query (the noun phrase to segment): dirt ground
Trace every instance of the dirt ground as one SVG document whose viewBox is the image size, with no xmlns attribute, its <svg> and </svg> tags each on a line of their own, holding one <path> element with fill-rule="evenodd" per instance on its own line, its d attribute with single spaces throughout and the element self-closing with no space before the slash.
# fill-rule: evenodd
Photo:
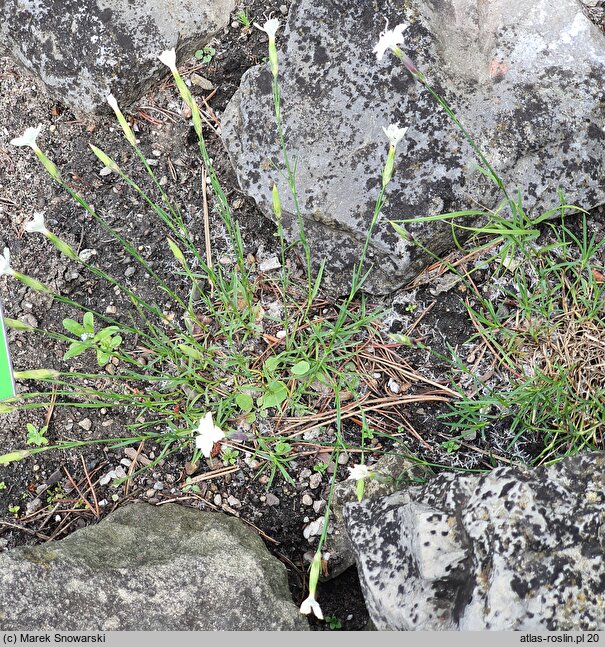
<svg viewBox="0 0 605 647">
<path fill-rule="evenodd" d="M 0 57 L 0 249 L 10 247 L 12 267 L 45 281 L 57 291 L 101 312 L 111 309 L 117 318 L 130 312 L 130 306 L 112 288 L 64 258 L 40 235 L 24 234 L 23 229 L 35 211 L 45 211 L 48 226 L 78 250 L 90 249 L 96 262 L 141 295 L 159 299 L 156 288 L 116 243 L 54 184 L 28 151 L 16 150 L 7 143 L 30 126 L 42 123 L 44 128 L 38 142 L 70 181 L 125 237 L 138 242 L 141 253 L 152 260 L 156 272 L 173 275 L 174 259 L 151 213 L 112 175 L 100 175 L 101 165 L 88 147 L 91 142 L 109 153 L 138 181 L 144 177 L 113 118 L 92 118 L 74 114 L 66 107 L 49 99 L 32 78 L 7 57 Z M 306 494 L 320 508 L 327 499 L 329 482 L 325 474 L 316 485 L 309 478 L 316 456 L 292 464 L 296 487 L 277 478 L 269 491 L 250 466 L 240 461 L 235 472 L 200 483 L 200 493 L 182 492 L 188 453 L 175 453 L 153 469 L 133 478 L 129 484 L 114 489 L 102 478 L 113 470 L 128 470 L 133 457 L 123 450 L 92 446 L 72 451 L 51 452 L 2 467 L 0 497 L 0 550 L 22 544 L 57 539 L 101 518 L 120 505 L 139 499 L 160 505 L 171 501 L 236 515 L 258 529 L 271 551 L 287 565 L 294 601 L 302 602 L 308 555 L 315 546 L 302 536 L 305 525 L 319 515 L 303 501 Z M 203 246 L 201 170 L 197 146 L 171 81 L 167 79 L 128 111 L 136 127 L 141 146 L 156 161 L 155 169 L 167 191 L 181 206 L 198 243 Z M 410 287 L 374 305 L 386 309 L 385 331 L 404 332 L 418 319 L 414 334 L 439 352 L 447 353 L 447 346 L 461 347 L 474 330 L 461 300 L 466 296 L 460 284 L 439 292 L 434 282 Z M 405 446 L 428 462 L 470 469 L 488 469 L 494 466 L 493 452 L 516 463 L 532 457 L 531 439 L 507 451 L 505 429 L 501 438 L 482 438 L 452 454 L 441 446 L 448 438 L 447 430 L 435 419 L 439 406 L 412 405 L 402 414 L 420 436 L 406 435 Z M 234 25 L 212 44 L 217 52 L 208 65 L 192 59 L 181 67 L 185 76 L 197 73 L 215 86 L 208 103 L 219 118 L 245 70 L 266 58 L 266 35 Z M 259 260 L 275 251 L 274 229 L 239 190 L 218 139 L 209 136 L 209 150 L 241 228 L 247 253 Z M 118 436 L 130 421 L 128 411 L 56 407 L 53 412 L 48 434 L 51 441 Z M 2 276 L 0 290 L 6 314 L 40 328 L 60 330 L 62 318 L 78 314 Z M 324 614 L 338 619 L 343 629 L 362 630 L 368 619 L 354 567 L 336 579 L 320 585 L 319 596 Z M 15 369 L 53 368 L 65 370 L 63 345 L 44 337 L 11 331 L 9 337 Z M 0 454 L 25 446 L 25 423 L 44 425 L 45 408 L 0 417 Z M 405 355 L 416 371 L 438 381 L 444 377 L 448 368 L 420 350 L 407 350 Z M 93 480 L 97 505 L 95 510 L 74 509 L 71 479 L 80 487 Z M 289 2 L 247 2 L 248 15 L 261 23 L 270 12 L 282 17 Z M 230 262 L 222 224 L 211 221 L 212 246 L 216 258 Z M 139 457 L 154 459 L 159 447 L 144 446 Z M 70 366 L 95 371 L 82 357 Z M 199 97 L 211 94 L 193 84 L 193 92 Z M 337 473 L 343 480 L 348 474 L 344 463 Z M 220 469 L 223 465 L 217 460 L 208 469 Z M 329 627 L 311 620 L 316 630 Z M 604 214 L 595 213 L 598 228 Z"/>
</svg>

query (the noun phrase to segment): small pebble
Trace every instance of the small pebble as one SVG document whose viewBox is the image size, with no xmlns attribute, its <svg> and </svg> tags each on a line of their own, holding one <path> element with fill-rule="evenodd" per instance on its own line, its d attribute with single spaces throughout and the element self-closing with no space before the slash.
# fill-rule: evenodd
<svg viewBox="0 0 605 647">
<path fill-rule="evenodd" d="M 303 495 L 302 500 L 303 505 L 308 506 L 314 505 L 313 504 L 314 502 L 312 497 L 308 494 L 304 494 L 306 495 Z"/>
<path fill-rule="evenodd" d="M 281 264 L 277 256 L 273 256 L 260 262 L 259 267 L 260 272 L 266 272 L 280 268 Z"/>
<path fill-rule="evenodd" d="M 219 506 L 221 506 L 222 502 L 222 498 L 220 494 L 215 494 L 213 498 L 213 501 L 214 505 Z"/>
<path fill-rule="evenodd" d="M 154 489 L 155 490 L 160 491 L 164 489 L 164 487 L 163 483 L 158 481 L 159 482 L 154 483 L 153 487 Z"/>
<path fill-rule="evenodd" d="M 41 508 L 42 504 L 42 502 L 40 498 L 36 497 L 36 498 L 28 502 L 26 506 L 26 515 L 28 515 L 32 514 L 36 512 Z"/>
<path fill-rule="evenodd" d="M 285 330 L 280 330 L 276 332 L 276 337 L 279 339 L 284 339 L 287 335 L 287 334 Z"/>
<path fill-rule="evenodd" d="M 204 90 L 209 91 L 213 90 L 214 86 L 212 82 L 208 79 L 194 72 L 191 76 L 192 84 Z"/>
<path fill-rule="evenodd" d="M 84 262 L 88 262 L 93 256 L 97 255 L 97 251 L 94 249 L 84 249 L 80 251 L 79 256 L 80 260 Z"/>
<path fill-rule="evenodd" d="M 241 507 L 241 503 L 237 498 L 232 495 L 230 495 L 227 500 L 227 503 L 233 508 L 239 508 Z"/>
<path fill-rule="evenodd" d="M 341 465 L 345 465 L 348 463 L 349 459 L 349 455 L 345 452 L 342 453 L 338 455 L 338 463 Z"/>
<path fill-rule="evenodd" d="M 114 305 L 108 305 L 105 310 L 105 313 L 111 315 L 115 315 L 117 312 L 117 307 Z"/>
<path fill-rule="evenodd" d="M 275 506 L 279 505 L 280 501 L 280 500 L 277 496 L 270 492 L 269 491 L 266 495 L 265 500 L 266 498 L 266 504 L 269 506 Z"/>
<path fill-rule="evenodd" d="M 326 501 L 324 499 L 313 502 L 313 507 L 314 511 L 318 514 L 322 512 L 325 508 L 326 504 Z"/>
<path fill-rule="evenodd" d="M 120 464 L 121 464 L 126 467 L 130 467 L 132 463 L 132 461 L 131 460 L 127 458 L 124 458 L 120 460 Z"/>
<path fill-rule="evenodd" d="M 321 483 L 322 479 L 322 474 L 318 472 L 313 473 L 309 478 L 310 489 L 314 489 L 318 488 Z"/>
<path fill-rule="evenodd" d="M 85 418 L 78 422 L 79 426 L 85 430 L 88 431 L 90 430 L 92 426 L 92 422 L 89 418 Z"/>
<path fill-rule="evenodd" d="M 300 471 L 299 476 L 299 480 L 302 481 L 308 478 L 312 475 L 312 471 L 308 468 L 304 468 Z"/>
<path fill-rule="evenodd" d="M 156 493 L 156 490 L 152 488 L 153 489 L 148 489 L 145 493 L 145 497 L 148 498 L 154 497 Z"/>
<path fill-rule="evenodd" d="M 281 4 L 279 8 L 280 13 L 285 16 L 288 14 L 288 9 L 286 5 L 285 4 Z"/>
<path fill-rule="evenodd" d="M 303 531 L 303 535 L 307 540 L 312 537 L 320 535 L 322 531 L 324 522 L 324 518 L 320 517 L 306 526 Z"/>
<path fill-rule="evenodd" d="M 135 274 L 135 269 L 133 265 L 127 267 L 124 273 L 125 277 L 130 277 Z"/>
<path fill-rule="evenodd" d="M 398 382 L 397 382 L 392 378 L 390 378 L 388 382 L 388 387 L 392 393 L 397 394 L 400 392 L 401 388 Z"/>
</svg>

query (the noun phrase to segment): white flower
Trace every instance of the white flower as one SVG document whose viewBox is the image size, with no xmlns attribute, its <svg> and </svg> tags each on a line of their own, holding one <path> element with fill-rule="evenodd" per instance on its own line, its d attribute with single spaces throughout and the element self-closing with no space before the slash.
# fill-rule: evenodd
<svg viewBox="0 0 605 647">
<path fill-rule="evenodd" d="M 279 20 L 277 18 L 273 18 L 266 21 L 264 25 L 260 26 L 258 23 L 254 23 L 254 26 L 267 34 L 270 40 L 275 41 L 276 33 L 280 26 Z"/>
<path fill-rule="evenodd" d="M 166 50 L 158 57 L 160 61 L 171 69 L 171 71 L 175 72 L 177 71 L 176 64 L 176 56 L 175 49 L 173 48 L 170 50 Z"/>
<path fill-rule="evenodd" d="M 118 104 L 116 99 L 112 93 L 111 93 L 106 96 L 106 100 L 107 102 L 114 111 L 118 111 Z"/>
<path fill-rule="evenodd" d="M 323 620 L 323 614 L 321 608 L 319 604 L 316 600 L 313 595 L 309 595 L 302 603 L 300 607 L 300 612 L 306 615 L 313 613 L 318 619 Z"/>
<path fill-rule="evenodd" d="M 211 452 L 214 444 L 224 438 L 225 434 L 219 427 L 214 424 L 211 412 L 208 412 L 200 422 L 198 427 L 195 431 L 198 435 L 195 440 L 196 447 L 201 450 L 203 454 L 206 458 L 210 457 Z"/>
<path fill-rule="evenodd" d="M 35 128 L 31 127 L 27 128 L 22 136 L 11 140 L 9 144 L 16 146 L 30 146 L 34 151 L 38 149 L 36 139 L 42 129 L 42 124 L 40 124 Z"/>
<path fill-rule="evenodd" d="M 398 47 L 398 45 L 403 43 L 403 32 L 409 25 L 405 23 L 401 23 L 391 30 L 385 29 L 380 35 L 379 41 L 372 51 L 377 54 L 377 60 L 382 60 L 384 54 L 387 49 L 393 50 Z"/>
<path fill-rule="evenodd" d="M 32 220 L 25 225 L 25 231 L 29 233 L 33 233 L 37 232 L 45 235 L 49 233 L 45 225 L 43 212 L 35 212 Z"/>
<path fill-rule="evenodd" d="M 359 481 L 367 478 L 370 476 L 370 472 L 367 466 L 362 464 L 352 466 L 347 468 L 350 472 L 348 479 L 351 479 Z"/>
<path fill-rule="evenodd" d="M 401 128 L 394 124 L 390 124 L 387 129 L 383 127 L 383 131 L 389 140 L 391 146 L 396 147 L 398 143 L 404 136 L 407 131 L 408 127 Z"/>
<path fill-rule="evenodd" d="M 0 276 L 5 275 L 11 275 L 15 273 L 10 266 L 10 253 L 9 248 L 5 247 L 4 250 L 4 254 L 0 256 Z"/>
</svg>

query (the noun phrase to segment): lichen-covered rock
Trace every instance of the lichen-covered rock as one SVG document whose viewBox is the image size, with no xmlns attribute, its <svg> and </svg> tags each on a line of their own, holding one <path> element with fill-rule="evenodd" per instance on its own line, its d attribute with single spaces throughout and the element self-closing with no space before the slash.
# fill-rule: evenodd
<svg viewBox="0 0 605 647">
<path fill-rule="evenodd" d="M 309 625 L 291 599 L 284 566 L 268 552 L 258 535 L 237 519 L 218 513 L 202 512 L 172 504 L 156 507 L 145 504 L 135 504 L 118 509 L 98 524 L 75 532 L 66 539 L 33 547 L 21 547 L 0 554 L 0 630 L 127 631 L 274 630 L 305 630 Z"/>
<path fill-rule="evenodd" d="M 344 506 L 350 502 L 357 501 L 356 481 L 348 479 L 336 484 L 333 491 L 330 522 L 333 528 L 333 532 L 327 535 L 323 550 L 330 554 L 327 574 L 320 576 L 321 580 L 328 580 L 339 576 L 347 569 L 355 564 L 355 555 L 345 528 L 343 513 Z M 371 500 L 394 492 L 406 482 L 421 482 L 430 478 L 435 475 L 430 468 L 414 462 L 402 455 L 393 454 L 383 456 L 375 463 L 368 465 L 374 477 L 365 481 L 364 500 Z"/>
<path fill-rule="evenodd" d="M 156 58 L 162 51 L 175 47 L 178 54 L 191 55 L 196 48 L 206 45 L 215 34 L 226 25 L 236 0 L 209 0 L 200 3 L 193 0 L 97 0 L 90 2 L 75 0 L 0 0 L 0 36 L 4 45 L 16 59 L 43 81 L 52 95 L 76 110 L 92 113 L 107 111 L 105 96 L 111 91 L 123 106 L 137 99 L 154 83 L 167 74 L 169 70 Z"/>
<path fill-rule="evenodd" d="M 393 290 L 414 276 L 431 258 L 413 242 L 399 238 L 386 220 L 428 216 L 462 209 L 495 208 L 504 196 L 476 168 L 477 158 L 464 138 L 423 87 L 412 78 L 390 52 L 379 63 L 372 51 L 388 17 L 390 27 L 402 22 L 410 23 L 402 47 L 438 90 L 444 94 L 515 198 L 521 190 L 526 211 L 533 216 L 560 203 L 556 192 L 561 188 L 568 201 L 588 209 L 605 202 L 605 36 L 583 13 L 577 0 L 431 0 L 352 2 L 348 0 L 294 0 L 285 33 L 279 32 L 284 135 L 291 162 L 295 160 L 298 199 L 315 266 L 326 259 L 326 279 L 334 288 L 347 293 L 354 264 L 358 261 L 381 186 L 381 172 L 389 145 L 382 129 L 394 123 L 409 129 L 398 146 L 395 175 L 368 256 L 375 269 L 365 287 L 378 293 Z M 267 65 L 249 69 L 223 117 L 223 138 L 243 191 L 254 198 L 266 216 L 272 217 L 271 188 L 277 183 L 284 207 L 284 223 L 288 237 L 296 240 L 298 227 L 278 145 L 271 93 L 271 75 Z M 438 255 L 453 247 L 450 227 L 435 222 L 408 226 L 409 235 Z"/>
<path fill-rule="evenodd" d="M 356 554 L 364 596 L 372 620 L 379 630 L 605 630 L 605 453 L 593 453 L 563 460 L 547 468 L 525 471 L 502 467 L 482 476 L 465 476 L 448 473 L 437 476 L 426 485 L 360 504 L 348 504 L 344 511 L 346 527 Z"/>
</svg>

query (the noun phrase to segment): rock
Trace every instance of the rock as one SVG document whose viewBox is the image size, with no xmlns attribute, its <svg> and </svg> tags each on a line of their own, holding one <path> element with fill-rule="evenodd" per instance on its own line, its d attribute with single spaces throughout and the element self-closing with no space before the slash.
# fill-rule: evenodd
<svg viewBox="0 0 605 647">
<path fill-rule="evenodd" d="M 279 505 L 280 501 L 280 500 L 277 496 L 270 492 L 267 492 L 266 497 L 266 504 L 269 506 L 275 506 Z"/>
<path fill-rule="evenodd" d="M 329 562 L 327 575 L 320 579 L 329 580 L 339 576 L 347 569 L 355 564 L 355 554 L 346 530 L 343 515 L 343 508 L 347 503 L 357 501 L 356 481 L 347 479 L 336 484 L 334 490 L 332 508 L 332 514 L 330 520 L 334 528 L 333 534 L 327 538 L 325 548 L 331 555 Z M 425 481 L 433 476 L 432 471 L 412 462 L 403 456 L 386 455 L 368 467 L 377 477 L 365 481 L 364 500 L 372 500 L 378 497 L 393 493 L 397 488 L 398 480 L 407 481 Z"/>
<path fill-rule="evenodd" d="M 0 0 L 0 37 L 13 57 L 44 82 L 52 95 L 76 110 L 91 113 L 110 112 L 104 97 L 111 91 L 123 108 L 137 99 L 151 86 L 170 72 L 156 57 L 164 50 L 177 47 L 177 58 L 192 55 L 195 50 L 207 44 L 228 22 L 230 12 L 235 8 L 235 0 L 210 0 L 201 4 L 192 0 L 169 2 L 158 0 L 143 0 L 136 2 L 124 0 L 100 0 L 84 3 L 76 0 L 23 2 L 19 0 Z"/>
<path fill-rule="evenodd" d="M 477 208 L 478 203 L 492 209 L 500 203 L 504 195 L 476 169 L 477 158 L 463 136 L 422 85 L 415 81 L 393 54 L 387 53 L 379 63 L 372 50 L 386 24 L 409 23 L 403 48 L 451 104 L 515 199 L 522 192 L 525 212 L 533 216 L 559 204 L 557 190 L 562 189 L 568 202 L 589 209 L 605 202 L 605 35 L 587 19 L 576 0 L 494 0 L 478 6 L 476 0 L 425 0 L 360 2 L 299 0 L 291 4 L 287 30 L 277 33 L 281 50 L 279 63 L 284 137 L 292 165 L 295 161 L 299 204 L 315 267 L 325 258 L 327 286 L 348 293 L 353 266 L 358 262 L 379 193 L 388 144 L 382 129 L 396 123 L 409 129 L 397 148 L 394 176 L 369 249 L 368 262 L 375 265 L 365 289 L 383 294 L 401 286 L 432 260 L 413 241 L 400 238 L 386 221 Z M 272 186 L 277 182 L 283 208 L 283 223 L 288 239 L 298 239 L 294 203 L 284 175 L 273 111 L 270 68 L 265 64 L 248 70 L 222 118 L 222 135 L 243 192 L 254 199 L 267 217 L 272 217 Z M 450 225 L 436 222 L 406 225 L 409 235 L 436 254 L 443 254 L 453 247 Z"/>
<path fill-rule="evenodd" d="M 605 561 L 605 522 L 605 453 L 595 452 L 562 460 L 552 466 L 527 471 L 506 467 L 481 475 L 440 474 L 427 484 L 359 504 L 348 504 L 344 511 L 346 528 L 355 550 L 364 597 L 372 620 L 379 630 L 601 631 L 605 629 Z"/>
<path fill-rule="evenodd" d="M 124 631 L 283 630 L 308 629 L 307 621 L 290 598 L 285 567 L 268 552 L 258 535 L 237 519 L 218 513 L 204 512 L 172 504 L 156 507 L 141 503 L 119 508 L 96 525 L 77 531 L 63 540 L 32 547 L 20 547 L 0 554 L 0 631 Z"/>
<path fill-rule="evenodd" d="M 86 431 L 90 431 L 92 427 L 92 422 L 89 418 L 85 418 L 79 421 L 78 420 L 78 425 Z"/>
</svg>

